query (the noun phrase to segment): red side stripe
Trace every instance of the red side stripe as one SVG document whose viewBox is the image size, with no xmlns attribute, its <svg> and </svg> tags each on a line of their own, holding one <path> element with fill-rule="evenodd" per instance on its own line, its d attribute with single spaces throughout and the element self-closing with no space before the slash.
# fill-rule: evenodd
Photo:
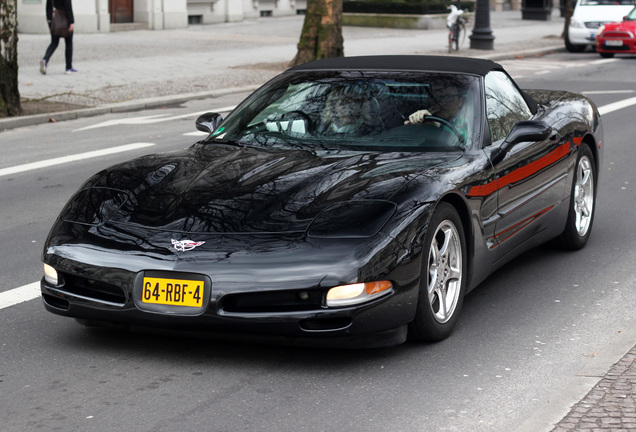
<svg viewBox="0 0 636 432">
<path fill-rule="evenodd" d="M 533 175 L 543 169 L 554 163 L 568 154 L 570 145 L 569 142 L 560 146 L 552 152 L 536 161 L 518 169 L 492 182 L 482 185 L 472 187 L 467 195 L 470 196 L 487 196 L 504 187 L 510 184 L 518 182 Z M 583 138 L 579 140 L 579 145 Z"/>
</svg>

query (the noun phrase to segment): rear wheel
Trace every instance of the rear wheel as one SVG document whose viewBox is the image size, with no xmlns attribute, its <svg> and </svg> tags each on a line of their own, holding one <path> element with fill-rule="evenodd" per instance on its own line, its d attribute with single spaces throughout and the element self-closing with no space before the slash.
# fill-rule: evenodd
<svg viewBox="0 0 636 432">
<path fill-rule="evenodd" d="M 439 341 L 449 336 L 453 329 L 462 306 L 466 281 L 466 244 L 463 230 L 458 213 L 450 204 L 441 203 L 435 211 L 431 219 L 425 238 L 420 281 L 419 295 L 416 316 L 410 327 L 410 334 L 414 339 L 431 342 Z"/>
<path fill-rule="evenodd" d="M 593 156 L 590 149 L 587 145 L 582 144 L 579 150 L 576 167 L 575 175 L 571 193 L 568 217 L 565 229 L 559 238 L 560 243 L 565 249 L 575 250 L 583 248 L 586 244 L 589 238 L 592 228 L 595 210 L 596 178 L 596 171 Z"/>
</svg>

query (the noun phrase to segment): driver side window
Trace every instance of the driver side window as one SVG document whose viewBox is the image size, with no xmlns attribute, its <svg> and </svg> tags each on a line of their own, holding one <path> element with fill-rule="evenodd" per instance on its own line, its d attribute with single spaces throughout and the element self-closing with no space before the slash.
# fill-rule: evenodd
<svg viewBox="0 0 636 432">
<path fill-rule="evenodd" d="M 505 73 L 498 71 L 491 71 L 485 76 L 487 118 L 491 133 L 493 143 L 505 138 L 517 121 L 530 119 L 532 114 L 527 104 L 516 87 Z"/>
</svg>

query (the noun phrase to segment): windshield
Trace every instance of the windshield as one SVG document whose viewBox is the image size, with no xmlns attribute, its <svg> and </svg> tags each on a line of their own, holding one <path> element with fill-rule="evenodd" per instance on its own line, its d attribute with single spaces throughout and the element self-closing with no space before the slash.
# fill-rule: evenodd
<svg viewBox="0 0 636 432">
<path fill-rule="evenodd" d="M 636 20 L 636 7 L 630 11 L 628 15 L 623 19 L 625 20 L 632 21 Z"/>
<path fill-rule="evenodd" d="M 473 75 L 428 73 L 340 72 L 285 73 L 261 88 L 235 109 L 211 136 L 207 142 L 232 142 L 240 145 L 326 149 L 347 149 L 389 151 L 438 151 L 461 150 L 470 146 L 475 139 L 479 101 L 479 79 Z"/>
<path fill-rule="evenodd" d="M 611 5 L 619 6 L 632 5 L 636 4 L 636 0 L 581 0 L 579 5 L 584 6 L 596 6 L 600 5 L 607 6 L 613 6 Z"/>
</svg>

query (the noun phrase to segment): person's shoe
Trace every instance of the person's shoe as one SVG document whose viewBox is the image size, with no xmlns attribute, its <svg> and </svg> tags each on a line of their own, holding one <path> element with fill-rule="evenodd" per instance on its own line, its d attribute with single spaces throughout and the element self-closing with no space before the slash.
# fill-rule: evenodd
<svg viewBox="0 0 636 432">
<path fill-rule="evenodd" d="M 47 63 L 43 58 L 40 62 L 40 70 L 41 74 L 46 74 L 47 64 Z"/>
<path fill-rule="evenodd" d="M 68 74 L 75 74 L 79 72 L 76 69 L 72 68 L 68 69 L 67 69 L 65 73 Z"/>
</svg>

